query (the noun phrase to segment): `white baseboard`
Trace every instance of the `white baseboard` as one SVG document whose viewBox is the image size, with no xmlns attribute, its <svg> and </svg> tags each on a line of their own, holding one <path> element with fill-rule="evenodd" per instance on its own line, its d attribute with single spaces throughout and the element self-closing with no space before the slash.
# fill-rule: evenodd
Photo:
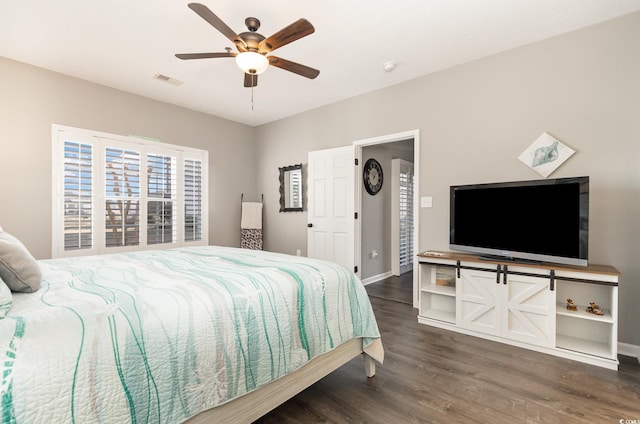
<svg viewBox="0 0 640 424">
<path fill-rule="evenodd" d="M 625 343 L 619 342 L 618 345 L 618 354 L 626 356 L 635 357 L 638 361 L 640 364 L 640 346 Z"/>
<path fill-rule="evenodd" d="M 393 272 L 389 271 L 387 272 L 363 279 L 362 280 L 363 285 L 367 285 L 373 283 L 381 281 L 394 275 L 391 273 Z"/>
</svg>

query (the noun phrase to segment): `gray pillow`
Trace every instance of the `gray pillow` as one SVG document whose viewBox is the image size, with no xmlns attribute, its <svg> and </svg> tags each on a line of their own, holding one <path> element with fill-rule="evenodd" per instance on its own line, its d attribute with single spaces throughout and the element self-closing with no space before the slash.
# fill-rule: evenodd
<svg viewBox="0 0 640 424">
<path fill-rule="evenodd" d="M 4 318 L 9 311 L 12 305 L 12 297 L 10 289 L 5 284 L 1 278 L 0 281 L 0 319 Z"/>
<path fill-rule="evenodd" d="M 41 280 L 41 272 L 39 264 L 20 241 L 10 234 L 6 232 L 0 232 L 0 277 L 13 292 L 34 292 L 39 289 Z"/>
</svg>

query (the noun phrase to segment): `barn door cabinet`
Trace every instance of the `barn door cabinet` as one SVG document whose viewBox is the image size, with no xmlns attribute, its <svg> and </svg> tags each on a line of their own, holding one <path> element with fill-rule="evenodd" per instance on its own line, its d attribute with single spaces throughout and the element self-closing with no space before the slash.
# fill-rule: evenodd
<svg viewBox="0 0 640 424">
<path fill-rule="evenodd" d="M 619 272 L 610 266 L 594 265 L 586 267 L 552 264 L 526 264 L 483 260 L 476 256 L 449 252 L 427 252 L 419 254 L 419 323 L 430 325 L 596 365 L 617 370 L 617 295 Z M 591 301 L 596 303 L 604 314 L 597 315 L 586 311 Z M 567 309 L 567 299 L 572 299 L 578 310 Z"/>
</svg>

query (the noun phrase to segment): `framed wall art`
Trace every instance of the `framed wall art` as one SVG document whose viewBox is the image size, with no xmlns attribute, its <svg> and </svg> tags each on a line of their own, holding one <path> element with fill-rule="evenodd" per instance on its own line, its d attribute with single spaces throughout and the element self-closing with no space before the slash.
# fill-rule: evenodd
<svg viewBox="0 0 640 424">
<path fill-rule="evenodd" d="M 545 132 L 540 136 L 518 157 L 518 159 L 545 178 L 553 172 L 571 156 L 576 152 L 549 134 Z"/>
</svg>

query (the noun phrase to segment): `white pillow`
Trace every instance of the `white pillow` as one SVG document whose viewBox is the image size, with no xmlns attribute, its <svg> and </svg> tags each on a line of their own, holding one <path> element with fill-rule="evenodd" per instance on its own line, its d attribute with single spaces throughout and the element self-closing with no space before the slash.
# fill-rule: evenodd
<svg viewBox="0 0 640 424">
<path fill-rule="evenodd" d="M 12 295 L 10 290 L 1 278 L 0 281 L 0 319 L 4 318 L 9 311 L 12 305 Z"/>
</svg>

